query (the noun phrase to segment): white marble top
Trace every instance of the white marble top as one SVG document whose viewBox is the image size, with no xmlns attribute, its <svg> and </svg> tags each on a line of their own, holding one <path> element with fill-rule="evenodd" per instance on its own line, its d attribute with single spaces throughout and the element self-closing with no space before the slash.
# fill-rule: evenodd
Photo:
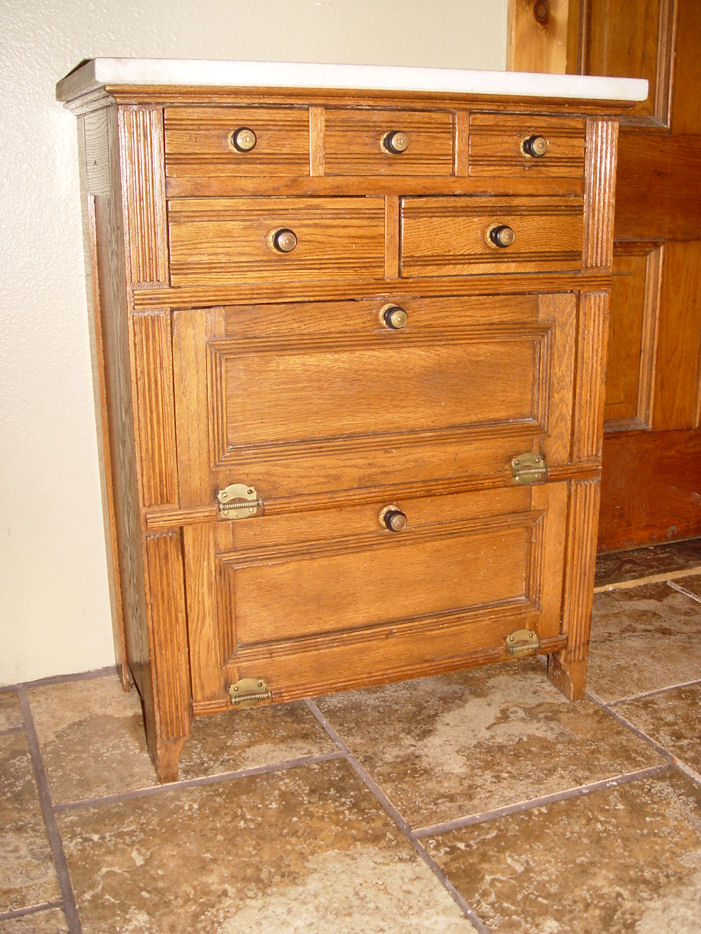
<svg viewBox="0 0 701 934">
<path fill-rule="evenodd" d="M 648 88 L 646 80 L 627 78 L 415 67 L 333 64 L 116 58 L 98 58 L 84 62 L 56 85 L 57 100 L 66 101 L 105 85 L 196 85 L 200 86 L 376 90 L 453 93 L 471 95 L 495 95 L 513 97 L 538 97 L 620 101 L 638 101 L 647 98 Z"/>
</svg>

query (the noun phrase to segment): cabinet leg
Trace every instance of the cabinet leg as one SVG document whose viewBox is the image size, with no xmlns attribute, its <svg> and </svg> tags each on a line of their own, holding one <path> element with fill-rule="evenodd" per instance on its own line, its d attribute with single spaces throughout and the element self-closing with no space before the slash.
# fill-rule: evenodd
<svg viewBox="0 0 701 934">
<path fill-rule="evenodd" d="M 582 699 L 585 695 L 587 659 L 566 663 L 561 655 L 552 654 L 548 656 L 547 674 L 550 680 L 569 700 Z"/>
<path fill-rule="evenodd" d="M 179 761 L 185 741 L 185 737 L 180 737 L 159 741 L 153 758 L 158 780 L 161 783 L 165 783 L 177 781 L 178 777 Z"/>
</svg>

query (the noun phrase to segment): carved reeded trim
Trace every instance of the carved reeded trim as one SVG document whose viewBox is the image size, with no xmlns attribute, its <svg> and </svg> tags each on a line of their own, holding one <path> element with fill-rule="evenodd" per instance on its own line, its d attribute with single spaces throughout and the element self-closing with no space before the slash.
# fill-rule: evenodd
<svg viewBox="0 0 701 934">
<path fill-rule="evenodd" d="M 578 461 L 590 458 L 600 458 L 602 451 L 604 402 L 605 398 L 605 375 L 608 333 L 608 292 L 582 294 L 579 315 L 578 353 L 573 444 L 573 460 Z"/>
<path fill-rule="evenodd" d="M 145 541 L 148 575 L 150 637 L 154 678 L 154 693 L 158 699 L 155 706 L 157 714 L 156 732 L 159 739 L 167 740 L 189 735 L 191 721 L 184 579 L 180 531 L 175 531 L 147 537 Z"/>
<path fill-rule="evenodd" d="M 575 481 L 571 487 L 569 516 L 565 588 L 563 604 L 563 631 L 567 636 L 567 645 L 560 658 L 562 664 L 585 662 L 587 660 L 593 596 L 600 485 L 599 480 Z"/>
<path fill-rule="evenodd" d="M 123 154 L 123 195 L 125 210 L 127 253 L 130 263 L 130 278 L 133 283 L 167 283 L 169 279 L 164 166 L 164 141 L 162 112 L 160 108 L 146 109 L 126 108 L 119 111 L 121 147 Z"/>
<path fill-rule="evenodd" d="M 178 500 L 178 484 L 176 450 L 175 415 L 171 329 L 171 314 L 167 309 L 147 314 L 138 314 L 133 317 L 134 358 L 138 413 L 136 421 L 140 454 L 141 495 L 144 506 L 176 504 Z"/>
<path fill-rule="evenodd" d="M 585 270 L 600 268 L 608 269 L 612 266 L 613 256 L 615 178 L 618 132 L 618 123 L 616 119 L 604 118 L 589 118 L 587 122 L 586 145 L 585 226 L 583 252 L 583 266 Z"/>
</svg>

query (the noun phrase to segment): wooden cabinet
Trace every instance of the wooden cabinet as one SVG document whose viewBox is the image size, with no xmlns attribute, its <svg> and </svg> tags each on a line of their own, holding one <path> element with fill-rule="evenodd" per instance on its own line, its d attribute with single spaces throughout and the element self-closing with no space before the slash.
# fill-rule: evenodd
<svg viewBox="0 0 701 934">
<path fill-rule="evenodd" d="M 148 744 L 161 780 L 174 779 L 192 715 L 221 712 L 240 702 L 272 702 L 539 654 L 549 655 L 549 676 L 572 699 L 584 692 L 598 501 L 617 122 L 618 104 L 501 94 L 287 89 L 76 80 L 59 92 L 79 114 L 86 225 L 90 245 L 116 622 L 124 678 L 133 677 L 143 702 Z"/>
</svg>

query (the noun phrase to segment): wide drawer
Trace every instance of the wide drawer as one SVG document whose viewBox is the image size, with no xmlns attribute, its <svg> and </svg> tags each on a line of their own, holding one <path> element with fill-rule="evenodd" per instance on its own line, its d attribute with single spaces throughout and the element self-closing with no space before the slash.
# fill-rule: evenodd
<svg viewBox="0 0 701 934">
<path fill-rule="evenodd" d="M 528 175 L 535 177 L 564 177 L 583 178 L 585 159 L 585 122 L 582 118 L 548 117 L 501 114 L 472 114 L 469 123 L 469 174 L 480 177 L 516 177 Z"/>
<path fill-rule="evenodd" d="M 218 523 L 184 533 L 186 576 L 192 582 L 187 595 L 194 704 L 214 701 L 221 690 L 222 667 L 226 683 L 250 676 L 265 681 L 275 700 L 433 672 L 506 657 L 507 637 L 515 631 L 528 628 L 551 649 L 561 644 L 560 602 L 566 535 L 567 483 L 545 486 L 371 503 L 304 514 Z M 402 510 L 407 522 L 401 532 L 388 530 L 379 519 L 388 504 Z"/>
<path fill-rule="evenodd" d="M 539 446 L 551 466 L 568 462 L 576 302 L 572 295 L 565 295 L 427 299 L 407 297 L 175 312 L 174 355 L 180 495 L 182 505 L 197 506 L 214 502 L 215 491 L 235 482 L 249 484 L 265 502 L 361 488 L 419 484 L 440 478 L 511 477 L 511 458 Z M 394 331 L 384 323 L 387 310 L 400 307 L 406 316 L 406 326 Z"/>
<path fill-rule="evenodd" d="M 174 107 L 165 109 L 165 151 L 166 175 L 170 177 L 257 176 L 308 175 L 310 166 L 309 117 L 308 108 L 256 107 L 222 107 Z"/>
<path fill-rule="evenodd" d="M 384 272 L 385 218 L 384 199 L 376 197 L 299 198 L 242 198 L 175 199 L 169 201 L 168 214 L 171 281 L 173 286 L 271 281 L 286 282 L 298 279 L 350 278 L 358 276 L 381 278 Z"/>
<path fill-rule="evenodd" d="M 581 267 L 583 236 L 583 200 L 579 197 L 505 197 L 440 196 L 436 197 L 407 197 L 402 199 L 400 274 L 407 277 L 552 271 L 574 271 Z"/>
<path fill-rule="evenodd" d="M 324 141 L 324 175 L 397 175 L 448 176 L 453 173 L 453 115 L 449 112 L 426 112 L 395 110 L 326 109 L 325 114 Z"/>
</svg>

